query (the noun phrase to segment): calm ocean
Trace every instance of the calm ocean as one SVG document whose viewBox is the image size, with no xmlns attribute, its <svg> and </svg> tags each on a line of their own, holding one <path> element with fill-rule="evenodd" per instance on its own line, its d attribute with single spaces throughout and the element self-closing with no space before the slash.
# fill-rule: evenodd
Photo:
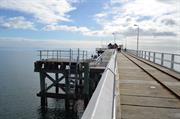
<svg viewBox="0 0 180 119">
<path fill-rule="evenodd" d="M 40 109 L 40 99 L 36 95 L 39 90 L 40 85 L 39 84 L 39 78 L 38 73 L 33 72 L 34 68 L 34 62 L 38 59 L 36 50 L 13 50 L 1 49 L 0 52 L 0 119 L 68 119 L 65 116 L 64 104 L 63 100 L 59 100 L 59 101 L 52 99 L 48 99 L 48 111 L 44 114 Z M 73 119 L 73 117 L 69 118 Z"/>
</svg>

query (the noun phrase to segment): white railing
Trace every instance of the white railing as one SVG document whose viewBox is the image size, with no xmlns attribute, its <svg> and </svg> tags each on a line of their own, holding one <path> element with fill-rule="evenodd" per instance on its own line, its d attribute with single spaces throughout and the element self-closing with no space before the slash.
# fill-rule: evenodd
<svg viewBox="0 0 180 119">
<path fill-rule="evenodd" d="M 53 59 L 58 61 L 59 60 L 63 59 L 76 60 L 86 60 L 88 59 L 88 55 L 87 51 L 76 49 L 78 50 L 74 50 L 71 49 L 67 50 L 39 50 L 38 53 L 39 51 L 39 56 L 40 60 Z"/>
<path fill-rule="evenodd" d="M 109 56 L 113 56 L 112 55 L 114 51 L 113 49 L 108 49 L 110 50 L 106 50 L 94 61 L 94 65 L 102 65 L 106 66 L 108 63 L 111 57 Z"/>
<path fill-rule="evenodd" d="M 175 71 L 180 72 L 180 54 L 163 53 L 159 52 L 145 51 L 139 50 L 138 52 L 135 50 L 128 50 L 130 49 L 126 50 L 128 52 L 132 54 L 147 60 L 160 65 Z"/>
<path fill-rule="evenodd" d="M 116 62 L 116 56 L 117 54 L 115 50 L 114 53 L 111 58 L 101 78 L 99 83 L 98 83 L 97 87 L 90 100 L 87 107 L 86 108 L 84 113 L 82 117 L 82 119 L 115 119 L 116 117 L 116 99 L 115 90 L 116 72 L 117 65 Z"/>
</svg>

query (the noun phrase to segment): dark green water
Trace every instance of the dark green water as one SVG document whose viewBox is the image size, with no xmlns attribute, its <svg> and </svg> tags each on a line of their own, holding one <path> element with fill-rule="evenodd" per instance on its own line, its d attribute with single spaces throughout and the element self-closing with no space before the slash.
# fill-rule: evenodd
<svg viewBox="0 0 180 119">
<path fill-rule="evenodd" d="M 40 98 L 37 97 L 36 94 L 39 90 L 39 80 L 38 73 L 34 73 L 33 68 L 34 70 L 33 62 L 37 59 L 37 55 L 35 50 L 0 50 L 0 119 L 68 119 L 65 116 L 64 104 L 63 100 L 59 100 L 59 101 L 53 99 L 49 99 L 48 102 L 49 107 L 46 113 L 41 111 L 40 106 Z M 70 119 L 74 119 L 72 115 L 69 115 Z"/>
</svg>

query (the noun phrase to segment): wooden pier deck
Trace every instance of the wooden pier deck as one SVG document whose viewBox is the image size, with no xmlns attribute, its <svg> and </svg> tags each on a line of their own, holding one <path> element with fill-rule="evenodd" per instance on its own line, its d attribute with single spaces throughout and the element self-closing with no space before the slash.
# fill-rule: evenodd
<svg viewBox="0 0 180 119">
<path fill-rule="evenodd" d="M 117 59 L 119 78 L 120 103 L 120 110 L 121 114 L 118 114 L 122 117 L 116 117 L 119 119 L 119 118 L 124 119 L 180 119 L 180 82 L 179 77 L 180 79 L 180 74 L 155 64 L 148 62 L 144 60 L 141 61 L 125 53 L 118 53 Z"/>
</svg>

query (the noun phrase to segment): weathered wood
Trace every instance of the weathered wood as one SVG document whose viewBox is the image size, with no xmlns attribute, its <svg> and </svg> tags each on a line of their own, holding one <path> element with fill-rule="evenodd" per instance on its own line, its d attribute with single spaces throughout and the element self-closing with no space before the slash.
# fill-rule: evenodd
<svg viewBox="0 0 180 119">
<path fill-rule="evenodd" d="M 122 54 L 118 54 L 118 59 L 119 75 L 119 79 L 120 85 L 119 83 L 120 93 L 121 112 L 122 116 L 118 118 L 135 119 L 155 119 L 153 118 L 160 119 L 167 119 L 171 118 L 173 119 L 180 118 L 176 115 L 179 113 L 180 109 L 180 104 L 179 99 L 176 98 L 171 92 L 166 89 L 159 83 L 146 73 L 140 68 L 135 64 L 129 60 L 124 56 Z M 165 82 L 173 87 L 177 89 L 180 89 L 172 82 L 176 82 L 173 80 L 168 80 L 171 78 L 166 78 L 163 76 L 152 67 L 147 66 L 142 63 L 138 62 L 135 63 L 141 64 L 141 66 L 159 78 L 159 80 L 161 76 Z"/>
<path fill-rule="evenodd" d="M 40 72 L 40 87 L 42 95 L 41 98 L 41 107 L 44 108 L 47 106 L 47 99 L 45 95 L 44 94 L 46 93 L 45 88 L 46 90 L 45 77 L 46 77 L 44 72 Z"/>
<path fill-rule="evenodd" d="M 57 95 L 59 93 L 59 89 L 58 80 L 59 76 L 58 73 L 55 73 L 56 83 L 56 88 L 55 89 Z"/>
<path fill-rule="evenodd" d="M 38 93 L 37 96 L 42 97 L 44 95 L 48 98 L 52 98 L 61 99 L 65 99 L 66 95 L 64 94 L 60 94 L 50 93 L 46 93 L 44 94 Z"/>
<path fill-rule="evenodd" d="M 89 86 L 90 81 L 89 74 L 89 65 L 87 62 L 84 66 L 85 71 L 84 74 L 84 101 L 85 107 L 86 107 L 89 101 L 90 97 L 89 89 L 90 91 Z"/>
<path fill-rule="evenodd" d="M 62 58 L 61 59 L 62 55 L 61 51 L 41 51 L 41 56 L 40 60 L 35 62 L 34 65 L 34 71 L 40 73 L 40 79 L 41 89 L 37 96 L 41 97 L 41 105 L 45 107 L 47 104 L 47 98 L 51 98 L 64 99 L 65 101 L 65 107 L 67 112 L 69 111 L 73 111 L 75 107 L 76 100 L 79 99 L 83 99 L 84 101 L 85 107 L 86 107 L 92 94 L 96 87 L 98 83 L 102 73 L 104 70 L 112 54 L 112 51 L 105 52 L 105 54 L 98 63 L 98 64 L 94 65 L 90 65 L 90 60 L 84 59 L 86 57 L 87 59 L 87 53 L 82 51 L 83 55 L 82 53 L 83 60 L 80 56 L 79 57 L 80 53 L 78 50 L 79 55 L 78 55 L 77 59 L 73 59 L 73 51 L 69 50 L 68 53 L 69 58 Z M 46 87 L 45 80 L 50 80 L 52 83 Z M 43 52 L 45 52 L 47 56 L 45 60 L 42 53 Z M 54 92 L 48 92 L 51 88 L 55 88 Z M 90 75 L 94 75 L 94 76 L 90 78 Z M 61 82 L 64 78 L 65 82 Z"/>
</svg>

